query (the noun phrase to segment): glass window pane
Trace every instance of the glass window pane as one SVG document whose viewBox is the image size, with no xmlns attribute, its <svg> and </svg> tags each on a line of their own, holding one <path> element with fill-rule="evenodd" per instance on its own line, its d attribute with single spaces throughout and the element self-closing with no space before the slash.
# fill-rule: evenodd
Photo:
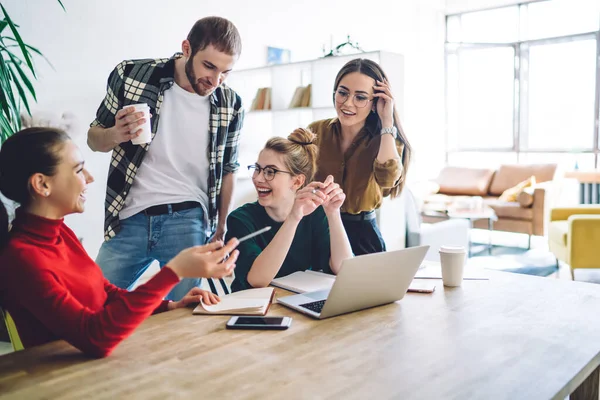
<svg viewBox="0 0 600 400">
<path fill-rule="evenodd" d="M 572 34 L 596 31 L 599 29 L 600 13 L 600 0 L 554 0 L 531 3 L 527 7 L 527 33 L 524 38 L 526 40 L 563 36 Z"/>
<path fill-rule="evenodd" d="M 448 154 L 448 164 L 454 166 L 478 168 L 497 168 L 503 164 L 517 164 L 517 155 L 513 152 L 455 152 Z"/>
<path fill-rule="evenodd" d="M 460 42 L 460 16 L 448 16 L 446 20 L 446 36 L 447 34 L 446 40 L 449 42 Z"/>
<path fill-rule="evenodd" d="M 458 147 L 462 149 L 487 148 L 513 148 L 513 94 L 514 72 L 514 51 L 512 47 L 502 47 L 498 48 L 462 50 L 459 54 L 458 130 Z M 449 114 L 453 108 L 449 108 Z"/>
<path fill-rule="evenodd" d="M 593 149 L 595 90 L 596 40 L 582 40 L 571 42 L 531 46 L 529 62 L 529 86 L 528 139 L 525 147 L 539 149 Z"/>
<path fill-rule="evenodd" d="M 458 141 L 459 123 L 458 119 L 459 115 L 459 78 L 458 65 L 459 59 L 457 54 L 447 54 L 447 66 L 446 87 L 447 127 L 448 141 L 447 143 L 448 149 L 458 149 Z"/>
<path fill-rule="evenodd" d="M 461 42 L 486 43 L 508 43 L 518 41 L 518 27 L 519 23 L 518 10 L 518 6 L 513 6 L 489 10 L 462 14 L 461 19 Z"/>
<path fill-rule="evenodd" d="M 595 158 L 593 153 L 580 153 L 575 152 L 571 153 L 519 153 L 519 163 L 524 164 L 537 164 L 556 163 L 565 171 L 569 171 L 577 169 L 582 170 L 590 170 L 594 169 L 594 162 Z"/>
</svg>

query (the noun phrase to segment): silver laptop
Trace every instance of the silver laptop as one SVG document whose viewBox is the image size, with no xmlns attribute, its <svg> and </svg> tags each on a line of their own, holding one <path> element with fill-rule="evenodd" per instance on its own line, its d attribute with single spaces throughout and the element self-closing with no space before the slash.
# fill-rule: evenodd
<svg viewBox="0 0 600 400">
<path fill-rule="evenodd" d="M 306 293 L 278 298 L 278 303 L 318 319 L 322 319 L 394 302 L 403 298 L 419 268 L 430 246 L 419 246 L 400 250 L 359 256 L 343 261 L 341 269 L 331 289 Z"/>
</svg>

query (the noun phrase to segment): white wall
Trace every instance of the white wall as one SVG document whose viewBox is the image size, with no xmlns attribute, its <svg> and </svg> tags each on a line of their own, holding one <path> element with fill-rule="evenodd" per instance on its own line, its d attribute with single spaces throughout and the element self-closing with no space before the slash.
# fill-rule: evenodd
<svg viewBox="0 0 600 400">
<path fill-rule="evenodd" d="M 473 11 L 505 6 L 514 5 L 520 3 L 526 3 L 531 2 L 536 0 L 446 0 L 446 5 L 445 9 L 447 14 L 453 14 L 462 12 Z"/>
<path fill-rule="evenodd" d="M 403 54 L 406 58 L 404 127 L 415 149 L 415 162 L 409 176 L 410 180 L 433 176 L 443 162 L 444 113 L 443 108 L 443 47 L 444 33 L 443 0 L 415 0 L 367 2 L 359 0 L 331 1 L 305 0 L 301 2 L 270 0 L 211 2 L 192 0 L 163 1 L 159 0 L 62 0 L 68 12 L 64 13 L 55 0 L 2 0 L 3 4 L 17 24 L 21 24 L 21 33 L 25 41 L 39 48 L 52 62 L 54 69 L 38 58 L 39 73 L 37 109 L 56 112 L 71 111 L 77 116 L 79 123 L 75 130 L 79 144 L 96 181 L 88 190 L 87 210 L 84 214 L 69 217 L 67 221 L 79 235 L 85 238 L 84 244 L 94 258 L 102 241 L 103 203 L 109 155 L 92 153 L 85 143 L 85 133 L 104 95 L 107 77 L 114 66 L 123 59 L 172 56 L 196 20 L 207 15 L 219 15 L 232 20 L 240 30 L 243 40 L 243 53 L 235 68 L 255 67 L 265 65 L 267 45 L 291 49 L 293 61 L 316 58 L 322 55 L 323 44 L 329 49 L 330 41 L 335 45 L 345 41 L 347 33 L 366 50 L 387 50 Z"/>
</svg>

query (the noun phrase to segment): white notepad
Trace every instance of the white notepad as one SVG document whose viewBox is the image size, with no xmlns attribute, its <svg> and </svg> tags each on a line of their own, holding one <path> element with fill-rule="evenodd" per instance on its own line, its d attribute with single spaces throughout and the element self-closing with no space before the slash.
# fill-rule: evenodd
<svg viewBox="0 0 600 400">
<path fill-rule="evenodd" d="M 284 277 L 273 279 L 270 285 L 278 287 L 297 293 L 310 292 L 324 290 L 330 290 L 337 276 L 310 270 L 305 271 L 298 271 Z"/>
<path fill-rule="evenodd" d="M 266 315 L 272 301 L 274 293 L 274 288 L 266 287 L 268 288 L 259 288 L 244 290 L 220 297 L 220 302 L 214 305 L 209 305 L 201 303 L 193 310 L 193 314 L 212 315 Z"/>
</svg>

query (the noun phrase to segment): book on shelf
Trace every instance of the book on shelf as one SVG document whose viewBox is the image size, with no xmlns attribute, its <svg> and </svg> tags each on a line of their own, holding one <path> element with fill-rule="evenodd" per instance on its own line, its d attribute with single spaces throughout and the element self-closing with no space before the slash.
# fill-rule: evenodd
<svg viewBox="0 0 600 400">
<path fill-rule="evenodd" d="M 259 288 L 249 289 L 233 293 L 220 297 L 220 302 L 213 305 L 207 305 L 202 302 L 193 310 L 193 314 L 210 315 L 248 315 L 265 316 L 273 300 L 274 290 L 271 286 L 266 288 Z"/>
<path fill-rule="evenodd" d="M 296 108 L 300 106 L 301 101 L 303 93 L 303 88 L 302 86 L 298 86 L 295 90 L 294 95 L 293 95 L 289 105 L 289 108 Z"/>
<path fill-rule="evenodd" d="M 254 111 L 257 110 L 271 110 L 271 87 L 265 87 L 258 89 L 255 97 L 252 102 L 250 110 Z"/>
<path fill-rule="evenodd" d="M 295 91 L 290 102 L 289 107 L 290 108 L 310 107 L 311 101 L 311 91 L 312 85 L 310 84 L 306 86 L 298 86 Z"/>
<path fill-rule="evenodd" d="M 298 271 L 284 277 L 273 279 L 271 285 L 297 293 L 313 292 L 323 290 L 331 290 L 337 276 L 316 271 L 307 270 L 305 271 Z M 435 289 L 435 282 L 412 281 L 407 292 L 428 293 L 432 293 Z"/>
<path fill-rule="evenodd" d="M 271 95 L 272 91 L 270 87 L 264 88 L 265 90 L 265 98 L 263 106 L 263 110 L 270 110 L 271 108 Z"/>
<path fill-rule="evenodd" d="M 311 90 L 312 86 L 310 83 L 309 85 L 303 88 L 302 99 L 301 97 L 300 107 L 310 107 L 311 103 Z"/>
</svg>

